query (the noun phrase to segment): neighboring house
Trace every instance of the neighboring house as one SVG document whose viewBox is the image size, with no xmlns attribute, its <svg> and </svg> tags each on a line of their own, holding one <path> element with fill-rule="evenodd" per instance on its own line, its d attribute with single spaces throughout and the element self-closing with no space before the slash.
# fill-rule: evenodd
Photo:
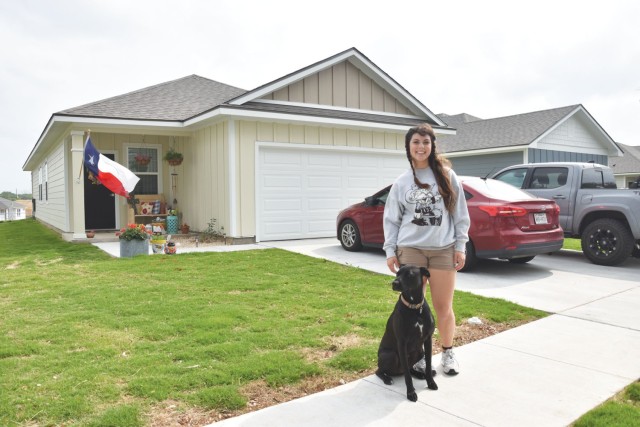
<svg viewBox="0 0 640 427">
<path fill-rule="evenodd" d="M 124 199 L 90 183 L 82 174 L 84 132 L 90 129 L 92 142 L 101 153 L 134 170 L 141 180 L 136 189 L 136 194 L 158 194 L 173 208 L 177 208 L 193 230 L 205 230 L 213 218 L 232 240 L 257 241 L 335 236 L 335 217 L 340 210 L 388 184 L 407 167 L 403 137 L 409 127 L 424 122 L 431 124 L 440 137 L 454 132 L 441 119 L 354 47 L 249 91 L 193 75 L 53 114 L 22 168 L 31 172 L 36 218 L 61 232 L 65 238 L 84 239 L 86 229 L 112 229 L 122 227 L 127 221 L 129 207 Z M 160 160 L 171 147 L 184 154 L 184 162 L 175 168 Z M 133 160 L 137 154 L 151 155 L 151 162 L 145 170 L 138 169 Z"/>
<path fill-rule="evenodd" d="M 20 203 L 3 198 L 0 198 L 0 221 L 19 220 L 26 218 L 26 213 L 24 207 Z"/>
<path fill-rule="evenodd" d="M 624 153 L 622 157 L 609 160 L 609 166 L 613 169 L 616 182 L 618 188 L 629 188 L 629 184 L 632 182 L 638 182 L 640 179 L 640 146 L 630 146 L 618 143 Z"/>
<path fill-rule="evenodd" d="M 564 107 L 484 120 L 467 114 L 450 115 L 442 114 L 437 115 L 450 126 L 456 129 L 456 134 L 439 137 L 439 148 L 452 162 L 457 173 L 463 175 L 486 176 L 512 164 L 563 161 L 595 162 L 606 165 L 610 157 L 621 156 L 623 152 L 581 104 Z"/>
</svg>

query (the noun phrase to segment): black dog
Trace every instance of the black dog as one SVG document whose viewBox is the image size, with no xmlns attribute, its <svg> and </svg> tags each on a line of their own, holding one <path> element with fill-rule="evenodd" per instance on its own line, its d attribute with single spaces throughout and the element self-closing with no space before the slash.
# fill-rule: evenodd
<svg viewBox="0 0 640 427">
<path fill-rule="evenodd" d="M 423 278 L 429 278 L 430 274 L 426 268 L 406 265 L 400 268 L 392 285 L 393 290 L 401 292 L 399 299 L 387 322 L 386 329 L 381 341 L 378 352 L 378 367 L 376 374 L 385 384 L 390 385 L 394 382 L 391 377 L 404 374 L 407 391 L 407 398 L 412 402 L 418 401 L 412 379 L 412 374 L 421 379 L 426 379 L 428 388 L 434 390 L 439 389 L 433 378 L 431 363 L 432 337 L 435 327 L 434 319 L 423 293 Z M 425 375 L 412 369 L 413 365 L 424 356 L 426 360 Z"/>
</svg>

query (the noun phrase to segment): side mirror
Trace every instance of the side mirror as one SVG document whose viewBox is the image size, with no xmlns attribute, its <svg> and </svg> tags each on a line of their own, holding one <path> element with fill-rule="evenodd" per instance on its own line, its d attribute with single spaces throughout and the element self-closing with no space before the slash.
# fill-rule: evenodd
<svg viewBox="0 0 640 427">
<path fill-rule="evenodd" d="M 374 206 L 378 204 L 378 200 L 373 196 L 369 196 L 365 198 L 365 204 L 368 206 Z"/>
</svg>

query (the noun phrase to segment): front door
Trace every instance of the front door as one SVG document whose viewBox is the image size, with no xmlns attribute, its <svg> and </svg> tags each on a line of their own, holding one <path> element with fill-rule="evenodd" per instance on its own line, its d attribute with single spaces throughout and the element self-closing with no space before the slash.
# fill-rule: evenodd
<svg viewBox="0 0 640 427">
<path fill-rule="evenodd" d="M 88 177 L 88 170 L 84 167 L 84 202 L 85 224 L 85 229 L 102 230 L 111 230 L 115 229 L 115 194 L 102 185 L 95 185 Z M 101 154 L 113 160 L 115 156 L 112 154 Z"/>
</svg>

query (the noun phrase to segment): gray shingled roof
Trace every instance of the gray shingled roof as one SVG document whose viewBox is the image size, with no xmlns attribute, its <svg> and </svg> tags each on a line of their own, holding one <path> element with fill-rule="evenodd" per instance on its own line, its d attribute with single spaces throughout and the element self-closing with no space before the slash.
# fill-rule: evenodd
<svg viewBox="0 0 640 427">
<path fill-rule="evenodd" d="M 636 173 L 640 174 L 640 146 L 630 146 L 619 143 L 616 144 L 624 151 L 624 155 L 621 157 L 615 157 L 609 158 L 609 165 L 616 174 L 632 174 Z"/>
<path fill-rule="evenodd" d="M 4 198 L 0 198 L 0 208 L 3 209 L 12 209 L 10 208 L 17 209 L 22 209 L 22 206 L 12 201 Z"/>
<path fill-rule="evenodd" d="M 449 115 L 442 113 L 437 115 L 450 127 L 457 128 L 464 124 L 469 122 L 482 120 L 483 119 L 467 114 L 468 113 L 463 113 L 455 115 Z"/>
<path fill-rule="evenodd" d="M 502 147 L 527 145 L 531 143 L 577 108 L 578 104 L 565 107 L 490 119 L 465 122 L 459 121 L 458 127 L 448 122 L 452 119 L 463 115 L 440 117 L 446 122 L 457 129 L 457 135 L 443 135 L 438 137 L 442 148 L 448 153 L 454 152 Z M 474 116 L 464 115 L 468 117 Z"/>
<path fill-rule="evenodd" d="M 228 100 L 246 93 L 248 91 L 192 74 L 186 77 L 145 88 L 121 95 L 61 111 L 56 115 L 83 116 L 101 118 L 174 121 L 183 121 L 212 109 Z"/>
</svg>

